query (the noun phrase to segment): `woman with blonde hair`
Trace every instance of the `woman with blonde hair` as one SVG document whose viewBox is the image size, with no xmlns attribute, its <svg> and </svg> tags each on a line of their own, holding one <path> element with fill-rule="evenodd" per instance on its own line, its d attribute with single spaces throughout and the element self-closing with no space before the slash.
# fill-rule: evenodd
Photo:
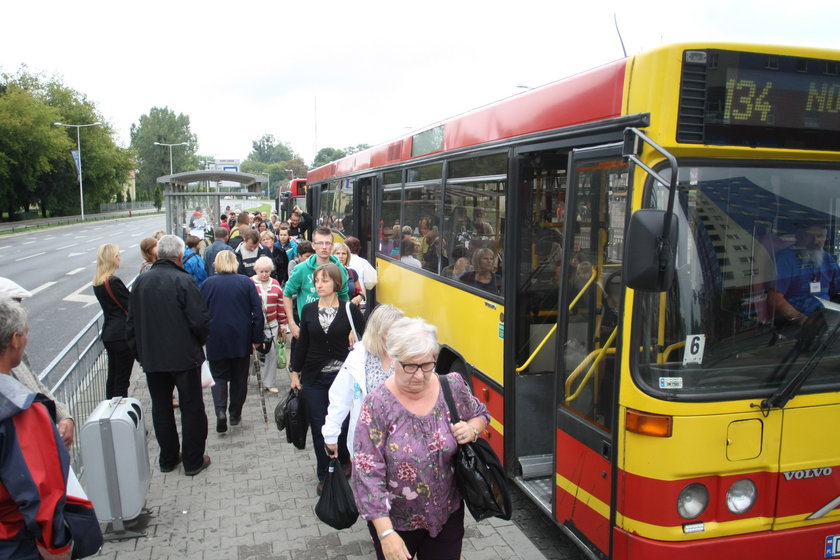
<svg viewBox="0 0 840 560">
<path fill-rule="evenodd" d="M 337 444 L 343 424 L 349 413 L 350 418 L 347 436 L 347 448 L 352 458 L 353 453 L 354 433 L 365 396 L 388 378 L 394 372 L 394 365 L 386 350 L 387 333 L 393 324 L 404 317 L 403 311 L 391 305 L 380 304 L 373 311 L 367 321 L 362 340 L 356 343 L 344 362 L 329 390 L 329 406 L 322 432 L 326 446 L 332 458 L 337 452 Z"/>
<path fill-rule="evenodd" d="M 206 344 L 206 355 L 215 384 L 211 389 L 217 421 L 216 426 L 217 433 L 228 432 L 228 414 L 233 427 L 240 423 L 242 411 L 247 395 L 247 385 L 251 353 L 263 342 L 264 316 L 260 297 L 254 284 L 249 277 L 237 273 L 239 262 L 233 251 L 220 251 L 216 256 L 214 262 L 216 273 L 205 281 L 200 289 L 210 313 L 210 334 Z"/>
<path fill-rule="evenodd" d="M 129 388 L 130 377 L 134 362 L 134 355 L 128 345 L 126 337 L 126 321 L 129 305 L 129 291 L 120 278 L 115 275 L 120 265 L 120 252 L 118 246 L 108 243 L 100 246 L 97 253 L 97 261 L 93 284 L 94 293 L 103 311 L 104 321 L 102 332 L 102 338 L 108 358 L 105 398 L 110 399 L 116 396 L 127 397 Z"/>
<path fill-rule="evenodd" d="M 347 244 L 340 242 L 336 242 L 333 247 L 332 254 L 337 257 L 339 261 L 345 268 L 348 274 L 348 293 L 351 302 L 360 307 L 365 298 L 365 293 L 360 281 L 358 272 L 349 266 L 351 255 L 350 249 Z"/>
</svg>

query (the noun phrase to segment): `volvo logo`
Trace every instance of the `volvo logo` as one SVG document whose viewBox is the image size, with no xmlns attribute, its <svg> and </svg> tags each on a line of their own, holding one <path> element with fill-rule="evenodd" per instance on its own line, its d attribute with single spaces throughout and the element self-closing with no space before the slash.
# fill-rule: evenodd
<svg viewBox="0 0 840 560">
<path fill-rule="evenodd" d="M 809 469 L 793 471 L 788 471 L 782 473 L 787 481 L 816 478 L 831 475 L 833 471 L 832 467 L 822 467 L 824 468 Z"/>
</svg>

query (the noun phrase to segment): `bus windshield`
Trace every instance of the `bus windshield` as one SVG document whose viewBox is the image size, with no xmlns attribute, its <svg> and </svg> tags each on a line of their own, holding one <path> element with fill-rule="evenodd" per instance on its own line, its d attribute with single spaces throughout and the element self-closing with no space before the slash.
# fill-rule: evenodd
<svg viewBox="0 0 840 560">
<path fill-rule="evenodd" d="M 662 293 L 637 293 L 632 346 L 640 350 L 636 358 L 635 379 L 649 393 L 672 400 L 709 400 L 763 397 L 768 395 L 805 368 L 813 368 L 799 392 L 837 391 L 840 386 L 840 343 L 834 334 L 840 315 L 830 300 L 840 301 L 840 269 L 836 263 L 840 248 L 840 169 L 813 167 L 711 166 L 680 162 L 675 218 L 679 231 L 675 280 L 670 290 Z M 658 185 L 651 190 L 651 207 L 665 208 L 669 192 Z"/>
</svg>

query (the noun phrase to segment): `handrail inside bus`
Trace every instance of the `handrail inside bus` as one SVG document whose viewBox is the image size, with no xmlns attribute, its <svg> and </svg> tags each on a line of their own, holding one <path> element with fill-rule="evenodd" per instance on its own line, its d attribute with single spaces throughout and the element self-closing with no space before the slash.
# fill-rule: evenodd
<svg viewBox="0 0 840 560">
<path fill-rule="evenodd" d="M 526 369 L 537 356 L 548 341 L 550 337 L 554 335 L 557 329 L 557 323 L 555 323 L 531 355 L 522 366 L 515 369 L 516 373 L 520 373 Z M 586 291 L 592 284 L 595 280 L 597 276 L 597 267 L 593 267 L 590 277 L 580 291 L 569 305 L 569 311 L 571 312 Z"/>
<path fill-rule="evenodd" d="M 574 394 L 566 397 L 565 401 L 568 403 L 576 399 L 594 374 L 595 370 L 607 354 L 615 354 L 615 348 L 612 347 L 617 336 L 618 330 L 618 326 L 616 326 L 611 333 L 608 339 L 603 347 L 592 351 L 575 369 L 566 380 L 565 389 L 567 395 L 572 384 L 577 378 L 589 362 L 593 362 Z"/>
</svg>

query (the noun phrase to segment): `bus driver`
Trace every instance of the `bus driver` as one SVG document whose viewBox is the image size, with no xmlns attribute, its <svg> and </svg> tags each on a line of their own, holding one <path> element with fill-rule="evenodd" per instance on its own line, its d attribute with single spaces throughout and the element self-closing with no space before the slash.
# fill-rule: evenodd
<svg viewBox="0 0 840 560">
<path fill-rule="evenodd" d="M 769 301 L 777 316 L 802 325 L 812 313 L 821 308 L 818 298 L 827 299 L 840 294 L 840 268 L 833 256 L 823 249 L 827 238 L 827 226 L 820 224 L 805 224 L 796 232 L 796 244 L 776 253 L 776 263 L 777 275 L 774 287 L 769 290 L 768 295 Z"/>
</svg>

